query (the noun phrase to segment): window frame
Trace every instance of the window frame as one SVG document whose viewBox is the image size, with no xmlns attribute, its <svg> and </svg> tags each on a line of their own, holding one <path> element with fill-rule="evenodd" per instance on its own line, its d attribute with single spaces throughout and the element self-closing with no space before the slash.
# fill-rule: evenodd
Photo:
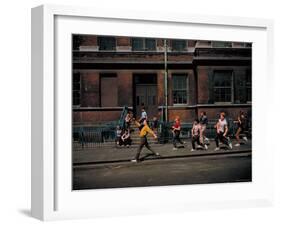
<svg viewBox="0 0 281 226">
<path fill-rule="evenodd" d="M 180 39 L 171 39 L 170 42 L 170 48 L 172 52 L 186 52 L 188 47 L 188 40 Z M 175 49 L 173 46 L 173 42 L 178 42 L 176 41 L 180 41 L 185 43 L 185 45 L 183 49 L 179 50 L 180 49 Z"/>
<path fill-rule="evenodd" d="M 214 48 L 233 48 L 233 42 L 229 41 L 211 41 L 211 47 Z M 215 46 L 215 44 L 219 44 L 219 43 L 223 44 L 226 43 L 230 43 L 230 46 Z"/>
<path fill-rule="evenodd" d="M 213 81 L 212 90 L 213 94 L 214 104 L 230 104 L 234 103 L 234 71 L 232 70 L 224 69 L 226 70 L 221 69 L 223 70 L 214 70 L 213 73 Z M 230 78 L 231 85 L 230 86 L 231 91 L 230 92 L 231 96 L 230 99 L 232 100 L 228 101 L 218 101 L 216 100 L 215 89 L 221 88 L 219 89 L 227 88 L 222 86 L 220 87 L 215 86 L 215 80 L 216 72 L 229 72 L 231 73 Z"/>
<path fill-rule="evenodd" d="M 117 40 L 115 36 L 98 36 L 97 39 L 98 47 L 99 51 L 104 51 L 109 52 L 116 51 L 117 47 Z M 114 39 L 114 44 L 113 49 L 101 49 L 101 40 L 103 39 L 107 39 L 105 38 L 110 38 Z"/>
<path fill-rule="evenodd" d="M 172 93 L 172 105 L 175 106 L 184 106 L 189 105 L 190 100 L 189 85 L 189 77 L 188 73 L 172 73 L 172 87 L 171 85 L 172 91 L 171 89 Z M 185 90 L 183 89 L 176 89 L 175 91 L 174 86 L 174 77 L 175 77 L 179 76 L 177 77 L 183 76 L 181 77 L 185 76 L 186 80 L 185 85 L 186 83 Z M 185 91 L 186 93 L 186 103 L 175 103 L 174 100 L 174 92 L 177 91 Z"/>
<path fill-rule="evenodd" d="M 251 69 L 247 69 L 246 72 L 245 84 L 246 94 L 246 103 L 252 103 L 252 71 Z M 251 100 L 248 99 L 248 89 L 250 89 L 251 96 Z M 250 85 L 246 84 L 248 83 L 248 77 L 250 77 Z"/>
<path fill-rule="evenodd" d="M 148 51 L 155 52 L 157 49 L 157 40 L 154 38 L 145 38 L 133 37 L 132 36 L 131 41 L 132 52 L 150 52 Z M 142 48 L 140 49 L 135 49 L 134 46 L 134 38 L 135 40 L 137 39 L 141 40 L 142 44 Z M 153 40 L 154 42 L 154 48 L 152 49 L 147 49 L 147 43 L 145 43 L 149 40 Z"/>
</svg>

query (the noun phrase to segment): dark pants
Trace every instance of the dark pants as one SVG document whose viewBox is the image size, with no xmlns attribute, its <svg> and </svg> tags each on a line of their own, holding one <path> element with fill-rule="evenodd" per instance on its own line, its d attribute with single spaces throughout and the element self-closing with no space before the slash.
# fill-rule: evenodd
<svg viewBox="0 0 281 226">
<path fill-rule="evenodd" d="M 180 138 L 179 135 L 180 137 L 180 131 L 174 131 L 173 136 L 173 140 L 172 141 L 175 148 L 177 148 L 177 143 L 176 145 L 177 140 L 180 144 L 184 144 L 183 143 Z"/>
<path fill-rule="evenodd" d="M 220 141 L 224 144 L 229 146 L 229 141 L 224 135 L 223 137 L 223 132 L 219 132 L 221 133 L 217 133 L 215 138 L 216 146 L 217 147 L 219 147 L 219 141 Z"/>
<path fill-rule="evenodd" d="M 137 152 L 135 158 L 137 160 L 139 160 L 140 155 L 141 151 L 144 146 L 149 150 L 155 155 L 157 154 L 151 149 L 151 148 L 149 144 L 148 143 L 146 135 L 145 137 L 141 137 L 140 140 L 140 144 L 137 150 Z"/>
<path fill-rule="evenodd" d="M 198 135 L 194 136 L 192 138 L 192 148 L 195 149 L 195 144 L 197 141 L 197 144 L 203 146 L 201 147 L 205 146 L 200 142 L 200 136 Z"/>
</svg>

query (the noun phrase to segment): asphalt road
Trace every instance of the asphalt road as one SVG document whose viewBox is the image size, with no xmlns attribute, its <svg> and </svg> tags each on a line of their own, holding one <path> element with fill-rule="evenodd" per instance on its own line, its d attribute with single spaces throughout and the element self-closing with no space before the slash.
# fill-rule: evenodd
<svg viewBox="0 0 281 226">
<path fill-rule="evenodd" d="M 160 186 L 167 185 L 199 184 L 212 183 L 235 182 L 247 182 L 251 181 L 252 175 L 252 168 L 251 153 L 237 154 L 227 154 L 218 156 L 174 158 L 175 159 L 162 159 L 148 160 L 138 163 L 124 162 L 126 163 L 95 164 L 76 166 L 73 169 L 73 190 L 82 189 L 118 188 L 127 187 Z"/>
</svg>

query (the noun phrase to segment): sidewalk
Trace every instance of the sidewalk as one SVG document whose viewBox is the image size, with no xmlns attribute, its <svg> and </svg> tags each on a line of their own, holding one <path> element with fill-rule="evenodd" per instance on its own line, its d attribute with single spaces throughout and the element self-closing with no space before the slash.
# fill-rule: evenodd
<svg viewBox="0 0 281 226">
<path fill-rule="evenodd" d="M 251 153 L 252 147 L 251 139 L 246 144 L 242 144 L 239 148 L 234 146 L 235 142 L 233 142 L 233 149 L 229 150 L 223 145 L 221 145 L 221 150 L 217 151 L 214 151 L 215 147 L 215 142 L 212 140 L 208 146 L 208 150 L 198 149 L 195 151 L 191 152 L 191 142 L 189 141 L 186 143 L 184 148 L 179 148 L 174 152 L 172 144 L 161 144 L 153 145 L 152 147 L 154 151 L 158 152 L 161 156 L 159 157 L 152 156 L 150 151 L 149 151 L 144 147 L 141 153 L 141 159 L 160 159 L 175 158 L 184 157 L 207 156 L 211 156 L 224 154 L 247 153 Z M 135 157 L 137 146 L 129 148 L 123 147 L 106 147 L 88 148 L 76 150 L 73 150 L 73 165 L 95 164 L 108 163 L 121 162 L 125 162 L 129 161 Z"/>
</svg>

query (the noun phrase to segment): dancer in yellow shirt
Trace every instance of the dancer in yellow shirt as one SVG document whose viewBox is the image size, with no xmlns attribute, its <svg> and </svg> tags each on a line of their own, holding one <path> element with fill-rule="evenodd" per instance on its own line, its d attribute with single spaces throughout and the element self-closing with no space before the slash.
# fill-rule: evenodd
<svg viewBox="0 0 281 226">
<path fill-rule="evenodd" d="M 147 135 L 150 134 L 156 139 L 157 139 L 157 135 L 150 129 L 147 123 L 147 120 L 145 119 L 140 123 L 136 121 L 135 122 L 140 131 L 140 144 L 137 150 L 137 152 L 135 158 L 132 160 L 130 161 L 134 162 L 138 162 L 140 161 L 139 159 L 141 151 L 144 146 L 149 150 L 156 156 L 160 156 L 160 154 L 156 152 L 153 151 L 150 146 L 147 140 Z"/>
</svg>

